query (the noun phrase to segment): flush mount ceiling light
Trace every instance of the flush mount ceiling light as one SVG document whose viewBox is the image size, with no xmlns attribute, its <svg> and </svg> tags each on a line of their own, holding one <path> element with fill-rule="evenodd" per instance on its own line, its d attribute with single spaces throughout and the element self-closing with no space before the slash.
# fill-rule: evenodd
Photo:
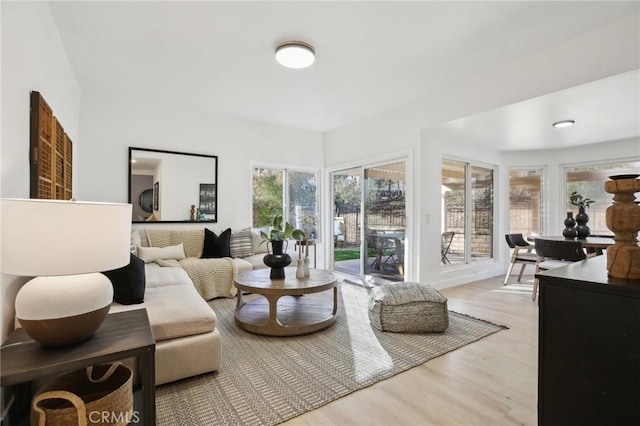
<svg viewBox="0 0 640 426">
<path fill-rule="evenodd" d="M 573 126 L 575 123 L 575 121 L 573 120 L 563 120 L 565 121 L 561 121 L 553 123 L 553 127 L 556 128 L 561 128 Z"/>
<path fill-rule="evenodd" d="M 285 67 L 296 69 L 306 68 L 313 64 L 315 60 L 315 52 L 312 46 L 304 42 L 298 41 L 287 41 L 277 46 L 275 56 L 278 63 Z"/>
</svg>

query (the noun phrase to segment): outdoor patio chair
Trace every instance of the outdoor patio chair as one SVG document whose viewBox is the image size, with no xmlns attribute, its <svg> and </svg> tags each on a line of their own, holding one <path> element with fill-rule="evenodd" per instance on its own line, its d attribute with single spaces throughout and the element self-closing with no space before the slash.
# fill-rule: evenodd
<svg viewBox="0 0 640 426">
<path fill-rule="evenodd" d="M 535 247 L 538 259 L 536 266 L 536 274 L 541 271 L 549 270 L 568 265 L 575 262 L 583 260 L 587 258 L 581 242 L 577 241 L 548 240 L 537 238 L 535 240 Z M 538 285 L 537 277 L 534 281 L 532 300 L 536 300 Z"/>
<path fill-rule="evenodd" d="M 374 250 L 374 256 L 373 260 L 370 265 L 372 267 L 377 270 L 381 269 L 383 250 L 382 242 L 377 236 L 372 234 L 367 237 L 367 242 L 368 250 Z"/>
<path fill-rule="evenodd" d="M 444 264 L 451 263 L 447 256 L 448 252 L 449 252 L 450 248 L 455 232 L 450 231 L 442 233 L 441 238 L 441 262 Z"/>
<path fill-rule="evenodd" d="M 505 237 L 508 246 L 513 250 L 509 267 L 504 280 L 504 285 L 507 285 L 509 278 L 516 263 L 522 264 L 518 277 L 517 282 L 520 282 L 525 268 L 527 265 L 531 265 L 535 266 L 537 262 L 537 255 L 531 252 L 534 246 L 530 244 L 524 239 L 522 234 L 506 234 Z M 523 248 L 527 252 L 522 252 Z"/>
</svg>

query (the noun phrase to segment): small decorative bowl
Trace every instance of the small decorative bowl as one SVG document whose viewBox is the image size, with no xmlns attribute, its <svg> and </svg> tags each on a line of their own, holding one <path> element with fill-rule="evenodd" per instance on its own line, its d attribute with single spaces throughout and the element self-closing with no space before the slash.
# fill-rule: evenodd
<svg viewBox="0 0 640 426">
<path fill-rule="evenodd" d="M 617 175 L 609 176 L 609 179 L 615 180 L 626 179 L 635 179 L 639 177 L 640 177 L 640 174 L 620 174 L 622 175 Z"/>
</svg>

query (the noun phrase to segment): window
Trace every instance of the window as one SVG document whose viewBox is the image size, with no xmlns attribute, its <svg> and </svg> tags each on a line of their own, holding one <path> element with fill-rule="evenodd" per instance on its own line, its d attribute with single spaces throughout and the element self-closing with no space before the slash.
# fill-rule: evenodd
<svg viewBox="0 0 640 426">
<path fill-rule="evenodd" d="M 253 227 L 258 228 L 271 225 L 274 215 L 281 215 L 296 228 L 305 231 L 310 238 L 317 238 L 318 234 L 317 193 L 317 178 L 316 173 L 279 168 L 253 167 Z"/>
<path fill-rule="evenodd" d="M 492 258 L 493 250 L 493 169 L 476 166 L 470 166 L 471 174 L 471 195 L 472 223 L 470 228 L 471 232 L 471 257 L 475 259 L 484 258 Z"/>
<path fill-rule="evenodd" d="M 640 161 L 623 161 L 617 162 L 565 167 L 566 191 L 565 197 L 566 209 L 572 211 L 577 212 L 577 207 L 573 206 L 569 203 L 569 196 L 573 191 L 577 191 L 581 196 L 594 200 L 594 203 L 590 205 L 587 212 L 589 216 L 589 221 L 587 225 L 590 227 L 592 235 L 612 235 L 612 232 L 607 228 L 605 216 L 606 209 L 612 204 L 612 194 L 604 192 L 604 182 L 608 180 L 608 176 L 622 174 L 636 174 L 640 173 Z"/>
<path fill-rule="evenodd" d="M 441 182 L 442 196 L 442 225 L 441 264 L 469 263 L 478 259 L 493 258 L 493 214 L 494 170 L 489 167 L 474 165 L 467 163 L 445 160 L 442 164 L 442 178 Z M 453 232 L 453 239 L 449 238 Z"/>
<path fill-rule="evenodd" d="M 513 168 L 509 170 L 509 185 L 510 189 L 509 208 L 509 216 L 510 220 L 509 233 L 520 233 L 524 236 L 542 234 L 541 222 L 542 216 L 542 195 L 543 169 L 539 168 L 534 169 L 522 168 Z"/>
<path fill-rule="evenodd" d="M 295 228 L 303 230 L 310 239 L 316 239 L 318 234 L 317 229 L 317 202 L 316 177 L 315 173 L 296 171 L 288 171 L 289 204 L 289 214 L 288 219 Z"/>
</svg>

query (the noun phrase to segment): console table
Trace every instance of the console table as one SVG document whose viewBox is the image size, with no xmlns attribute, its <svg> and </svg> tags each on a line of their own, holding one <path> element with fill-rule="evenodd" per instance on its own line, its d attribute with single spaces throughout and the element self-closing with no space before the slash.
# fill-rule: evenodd
<svg viewBox="0 0 640 426">
<path fill-rule="evenodd" d="M 537 274 L 540 287 L 539 312 L 538 425 L 640 425 L 640 280 L 628 280 L 608 278 L 606 267 L 606 256 L 599 256 L 566 266 Z"/>
<path fill-rule="evenodd" d="M 154 425 L 156 416 L 155 401 L 155 342 L 150 326 L 146 309 L 138 309 L 108 315 L 102 325 L 89 340 L 74 345 L 56 348 L 46 348 L 34 341 L 21 329 L 15 330 L 0 348 L 0 355 L 2 360 L 0 386 L 14 386 L 16 394 L 16 406 L 11 416 L 17 419 L 28 417 L 32 392 L 31 381 L 49 376 L 54 376 L 91 366 L 135 357 L 137 362 L 137 376 L 143 391 L 134 393 L 134 413 L 142 407 L 142 413 L 137 413 L 143 425 Z"/>
</svg>

